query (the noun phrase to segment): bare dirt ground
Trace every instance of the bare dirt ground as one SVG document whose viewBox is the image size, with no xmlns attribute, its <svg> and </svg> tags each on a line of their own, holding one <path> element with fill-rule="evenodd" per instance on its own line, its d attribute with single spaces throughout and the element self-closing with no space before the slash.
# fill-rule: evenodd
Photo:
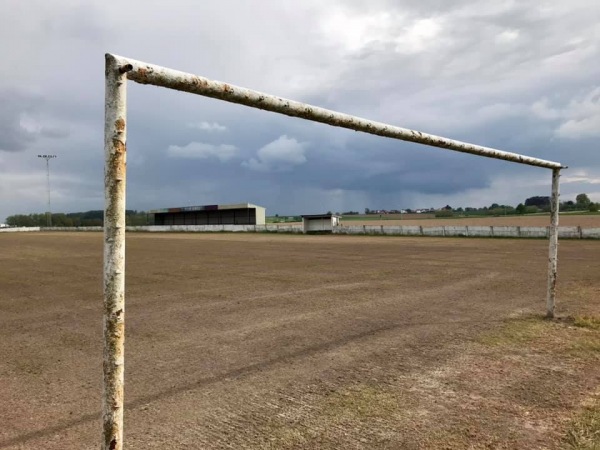
<svg viewBox="0 0 600 450">
<path fill-rule="evenodd" d="M 600 400 L 600 331 L 591 317 L 600 314 L 600 241 L 560 241 L 558 311 L 563 320 L 542 321 L 545 301 L 547 242 L 543 240 L 515 240 L 340 236 L 289 236 L 253 234 L 127 234 L 126 449 L 303 449 L 496 448 L 516 449 L 595 448 Z M 0 449 L 99 449 L 100 437 L 101 366 L 102 235 L 98 233 L 0 234 Z"/>
<path fill-rule="evenodd" d="M 384 219 L 354 220 L 342 219 L 342 226 L 356 226 L 371 225 L 378 226 L 382 225 L 387 226 L 432 226 L 528 226 L 536 227 L 541 226 L 548 226 L 550 223 L 550 217 L 541 215 L 539 216 L 517 216 L 495 217 L 476 217 L 454 218 L 408 219 Z M 596 228 L 600 227 L 600 215 L 569 215 L 565 214 L 560 216 L 559 226 L 580 226 L 583 228 Z M 286 223 L 280 223 L 275 225 L 294 225 L 301 226 L 302 222 L 290 222 Z"/>
</svg>

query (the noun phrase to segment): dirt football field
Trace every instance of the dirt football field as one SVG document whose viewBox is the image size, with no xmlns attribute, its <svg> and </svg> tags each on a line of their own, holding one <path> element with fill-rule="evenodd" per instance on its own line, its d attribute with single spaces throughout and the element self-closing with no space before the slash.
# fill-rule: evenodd
<svg viewBox="0 0 600 450">
<path fill-rule="evenodd" d="M 600 448 L 600 437 L 600 241 L 560 241 L 557 320 L 544 320 L 547 264 L 547 240 L 275 235 L 271 234 L 127 234 L 125 449 L 519 449 Z M 0 240 L 0 449 L 99 449 L 101 440 L 102 344 L 102 233 L 3 233 Z"/>
</svg>

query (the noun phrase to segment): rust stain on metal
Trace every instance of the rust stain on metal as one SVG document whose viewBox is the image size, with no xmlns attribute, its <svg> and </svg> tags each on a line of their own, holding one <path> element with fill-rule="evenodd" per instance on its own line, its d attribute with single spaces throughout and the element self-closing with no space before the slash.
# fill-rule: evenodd
<svg viewBox="0 0 600 450">
<path fill-rule="evenodd" d="M 125 64 L 119 68 L 119 72 L 122 74 L 132 70 L 133 68 L 134 67 L 130 64 Z"/>
<path fill-rule="evenodd" d="M 142 67 L 137 69 L 136 74 L 139 78 L 139 80 L 138 82 L 142 84 L 149 84 L 149 82 L 147 79 L 148 72 L 146 68 L 145 68 Z"/>
<path fill-rule="evenodd" d="M 120 155 L 125 153 L 126 151 L 126 146 L 122 141 L 118 139 L 114 139 L 113 141 L 113 145 L 116 153 Z"/>
<path fill-rule="evenodd" d="M 116 138 L 113 142 L 114 149 L 114 153 L 111 157 L 110 162 L 110 167 L 112 167 L 114 171 L 114 175 L 117 180 L 123 180 L 126 169 L 126 161 L 125 157 L 126 151 L 126 145 L 121 141 Z"/>
<path fill-rule="evenodd" d="M 125 129 L 125 120 L 122 118 L 120 118 L 115 121 L 115 128 L 118 133 L 122 133 Z"/>
</svg>

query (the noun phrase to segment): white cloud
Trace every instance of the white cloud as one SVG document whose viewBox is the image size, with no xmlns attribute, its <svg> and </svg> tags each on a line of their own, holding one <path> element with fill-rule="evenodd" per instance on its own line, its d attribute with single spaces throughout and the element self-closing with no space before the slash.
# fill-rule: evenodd
<svg viewBox="0 0 600 450">
<path fill-rule="evenodd" d="M 554 108 L 550 107 L 549 102 L 547 98 L 543 98 L 532 105 L 531 109 L 534 115 L 542 119 L 548 120 L 552 120 L 557 119 L 561 117 L 561 112 Z"/>
<path fill-rule="evenodd" d="M 550 106 L 547 98 L 544 98 L 532 105 L 532 110 L 535 115 L 543 119 L 550 120 L 556 120 L 560 119 L 562 123 L 555 129 L 555 135 L 562 138 L 573 139 L 587 138 L 600 136 L 600 87 L 596 87 L 585 95 L 573 99 L 566 105 L 561 108 Z"/>
<path fill-rule="evenodd" d="M 335 42 L 346 51 L 351 52 L 357 51 L 363 48 L 371 42 L 387 40 L 392 26 L 400 18 L 392 16 L 386 12 L 380 12 L 372 14 L 360 14 L 337 8 L 325 15 L 321 22 L 321 30 L 329 42 Z"/>
<path fill-rule="evenodd" d="M 66 130 L 56 126 L 52 126 L 42 125 L 39 120 L 26 113 L 20 114 L 19 122 L 20 128 L 27 133 L 32 136 L 40 136 L 54 138 L 61 138 L 66 137 L 70 134 Z"/>
<path fill-rule="evenodd" d="M 261 171 L 287 171 L 298 165 L 304 164 L 307 160 L 304 154 L 306 143 L 299 142 L 293 138 L 289 138 L 284 134 L 277 139 L 261 148 L 257 152 L 257 157 L 243 162 L 242 165 L 252 170 Z"/>
<path fill-rule="evenodd" d="M 211 123 L 204 121 L 197 123 L 188 123 L 188 127 L 204 131 L 211 132 L 223 132 L 227 130 L 227 127 L 216 122 Z"/>
<path fill-rule="evenodd" d="M 495 39 L 496 43 L 501 44 L 505 44 L 513 42 L 518 39 L 519 35 L 519 31 L 517 30 L 504 30 L 504 31 L 497 35 Z"/>
<path fill-rule="evenodd" d="M 442 28 L 440 19 L 434 18 L 423 18 L 409 19 L 401 12 L 390 13 L 386 11 L 379 11 L 368 13 L 363 11 L 335 8 L 329 14 L 325 14 L 321 22 L 321 30 L 329 42 L 334 42 L 345 51 L 350 53 L 359 51 L 366 48 L 375 43 L 382 44 L 391 44 L 395 47 L 395 51 L 402 54 L 411 54 L 423 52 L 434 43 Z"/>
<path fill-rule="evenodd" d="M 199 142 L 191 142 L 184 147 L 173 145 L 169 146 L 167 152 L 168 156 L 176 158 L 194 159 L 218 158 L 222 163 L 230 160 L 237 155 L 237 149 L 234 145 L 224 144 L 217 145 Z"/>
<path fill-rule="evenodd" d="M 560 125 L 556 131 L 556 135 L 560 137 L 573 139 L 600 136 L 600 87 L 597 87 L 581 99 L 575 99 L 571 101 L 565 110 L 564 115 L 568 120 Z"/>
<path fill-rule="evenodd" d="M 575 139 L 591 137 L 600 136 L 600 113 L 599 113 L 589 117 L 579 120 L 570 120 L 562 124 L 555 132 L 559 137 L 571 139 Z"/>
<path fill-rule="evenodd" d="M 561 183 L 565 184 L 566 183 L 577 183 L 596 184 L 600 184 L 600 174 L 591 174 L 586 170 L 581 170 L 570 173 L 566 175 L 561 176 Z"/>
<path fill-rule="evenodd" d="M 416 21 L 409 26 L 405 27 L 401 34 L 395 39 L 397 52 L 408 54 L 419 53 L 423 51 L 436 40 L 435 38 L 439 33 L 441 29 L 440 21 L 433 19 L 423 19 Z"/>
</svg>

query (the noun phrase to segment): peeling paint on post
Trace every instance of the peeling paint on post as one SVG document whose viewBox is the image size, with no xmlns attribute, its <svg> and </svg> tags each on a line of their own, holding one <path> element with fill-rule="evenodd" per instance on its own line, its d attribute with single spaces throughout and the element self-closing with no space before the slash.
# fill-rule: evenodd
<svg viewBox="0 0 600 450">
<path fill-rule="evenodd" d="M 121 450 L 123 446 L 124 347 L 125 305 L 124 293 L 125 283 L 125 196 L 126 174 L 126 90 L 127 78 L 117 60 L 113 56 L 106 54 L 105 86 L 105 174 L 104 249 L 104 316 L 103 403 L 102 407 L 103 427 L 102 450 Z"/>
<path fill-rule="evenodd" d="M 559 208 L 559 187 L 560 169 L 552 169 L 552 189 L 550 205 L 551 209 L 551 221 L 549 239 L 548 283 L 547 292 L 547 310 L 546 317 L 553 318 L 555 314 L 555 302 L 556 292 L 557 270 L 558 242 Z"/>
<path fill-rule="evenodd" d="M 149 84 L 199 95 L 299 118 L 380 136 L 466 153 L 524 164 L 553 169 L 563 167 L 560 163 L 463 142 L 370 120 L 287 99 L 191 74 L 113 55 L 122 67 L 126 67 L 128 79 L 143 84 Z"/>
</svg>

